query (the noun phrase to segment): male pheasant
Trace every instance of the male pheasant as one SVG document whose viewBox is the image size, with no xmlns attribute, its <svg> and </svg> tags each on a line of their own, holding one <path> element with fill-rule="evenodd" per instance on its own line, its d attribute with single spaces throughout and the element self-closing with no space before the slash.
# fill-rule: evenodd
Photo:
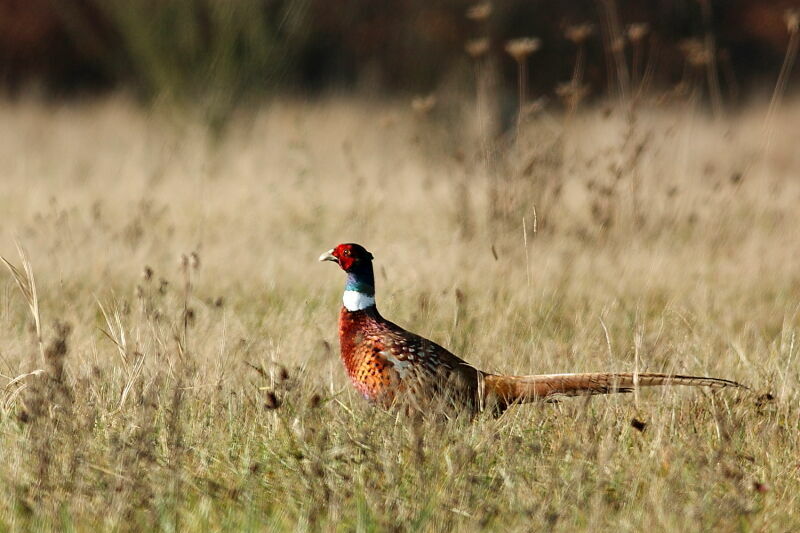
<svg viewBox="0 0 800 533">
<path fill-rule="evenodd" d="M 373 256 L 361 245 L 346 242 L 323 254 L 318 260 L 336 262 L 348 274 L 339 319 L 339 334 L 342 359 L 350 379 L 361 394 L 371 401 L 387 407 L 400 402 L 411 408 L 430 410 L 433 401 L 453 412 L 473 415 L 486 409 L 500 415 L 511 404 L 552 399 L 556 397 L 630 392 L 637 387 L 667 385 L 705 386 L 710 388 L 745 387 L 733 381 L 716 378 L 650 373 L 590 373 L 514 376 L 491 374 L 477 369 L 434 342 L 407 331 L 382 317 L 375 305 L 375 283 L 372 264 Z"/>
</svg>

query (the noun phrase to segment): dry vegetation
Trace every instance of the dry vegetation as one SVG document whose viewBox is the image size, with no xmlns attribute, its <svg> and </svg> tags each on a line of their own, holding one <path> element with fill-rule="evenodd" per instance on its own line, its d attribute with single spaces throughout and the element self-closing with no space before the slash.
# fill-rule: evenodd
<svg viewBox="0 0 800 533">
<path fill-rule="evenodd" d="M 451 530 L 659 530 L 786 531 L 798 529 L 800 397 L 796 333 L 800 327 L 800 151 L 796 150 L 800 103 L 783 104 L 765 134 L 766 106 L 758 105 L 716 121 L 687 103 L 535 114 L 520 129 L 520 138 L 489 166 L 470 122 L 459 122 L 443 103 L 418 106 L 337 99 L 315 104 L 281 101 L 234 120 L 221 140 L 194 123 L 139 111 L 122 98 L 64 106 L 25 102 L 1 105 L 0 253 L 26 276 L 13 239 L 24 245 L 35 277 L 41 321 L 41 346 L 27 301 L 11 274 L 0 276 L 0 529 L 117 530 Z M 319 253 L 342 241 L 362 242 L 377 256 L 379 303 L 386 316 L 443 344 L 483 368 L 517 373 L 641 369 L 728 377 L 750 384 L 753 394 L 674 389 L 516 408 L 500 419 L 439 421 L 403 418 L 369 407 L 350 389 L 337 357 L 336 322 L 342 273 L 315 260 Z"/>
</svg>

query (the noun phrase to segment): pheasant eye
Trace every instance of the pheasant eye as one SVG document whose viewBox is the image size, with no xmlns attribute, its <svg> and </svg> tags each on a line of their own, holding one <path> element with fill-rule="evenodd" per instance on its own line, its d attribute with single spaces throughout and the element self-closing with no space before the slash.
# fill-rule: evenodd
<svg viewBox="0 0 800 533">
<path fill-rule="evenodd" d="M 350 251 L 351 250 L 347 249 L 345 251 L 344 249 L 343 255 L 348 256 L 350 256 Z"/>
</svg>

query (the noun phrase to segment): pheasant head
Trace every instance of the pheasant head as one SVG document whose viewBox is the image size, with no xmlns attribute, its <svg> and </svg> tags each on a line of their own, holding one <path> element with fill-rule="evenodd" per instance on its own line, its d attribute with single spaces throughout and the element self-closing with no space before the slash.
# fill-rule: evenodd
<svg viewBox="0 0 800 533">
<path fill-rule="evenodd" d="M 375 306 L 375 284 L 372 263 L 373 255 L 362 246 L 354 243 L 343 243 L 324 253 L 319 257 L 320 261 L 334 261 L 347 273 L 347 277 L 343 299 L 344 306 L 349 312 L 358 311 Z"/>
</svg>

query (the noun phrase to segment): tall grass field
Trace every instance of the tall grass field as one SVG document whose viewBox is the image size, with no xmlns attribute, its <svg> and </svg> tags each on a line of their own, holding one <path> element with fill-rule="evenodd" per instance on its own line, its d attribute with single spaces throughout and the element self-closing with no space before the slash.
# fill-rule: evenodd
<svg viewBox="0 0 800 533">
<path fill-rule="evenodd" d="M 221 136 L 187 116 L 145 111 L 121 95 L 85 103 L 7 102 L 0 104 L 0 251 L 9 264 L 0 273 L 0 531 L 116 531 L 795 531 L 800 529 L 800 183 L 800 102 L 789 99 L 771 112 L 759 102 L 714 117 L 690 100 L 643 105 L 610 103 L 564 111 L 539 106 L 498 141 L 475 105 L 330 96 L 313 103 L 283 98 L 232 117 Z M 350 387 L 338 355 L 337 320 L 344 280 L 340 270 L 315 258 L 340 242 L 360 242 L 375 255 L 378 307 L 387 318 L 437 342 L 482 369 L 513 374 L 633 370 L 722 377 L 745 383 L 750 391 L 673 388 L 513 407 L 501 418 L 453 419 L 400 414 L 370 406 Z"/>
</svg>

